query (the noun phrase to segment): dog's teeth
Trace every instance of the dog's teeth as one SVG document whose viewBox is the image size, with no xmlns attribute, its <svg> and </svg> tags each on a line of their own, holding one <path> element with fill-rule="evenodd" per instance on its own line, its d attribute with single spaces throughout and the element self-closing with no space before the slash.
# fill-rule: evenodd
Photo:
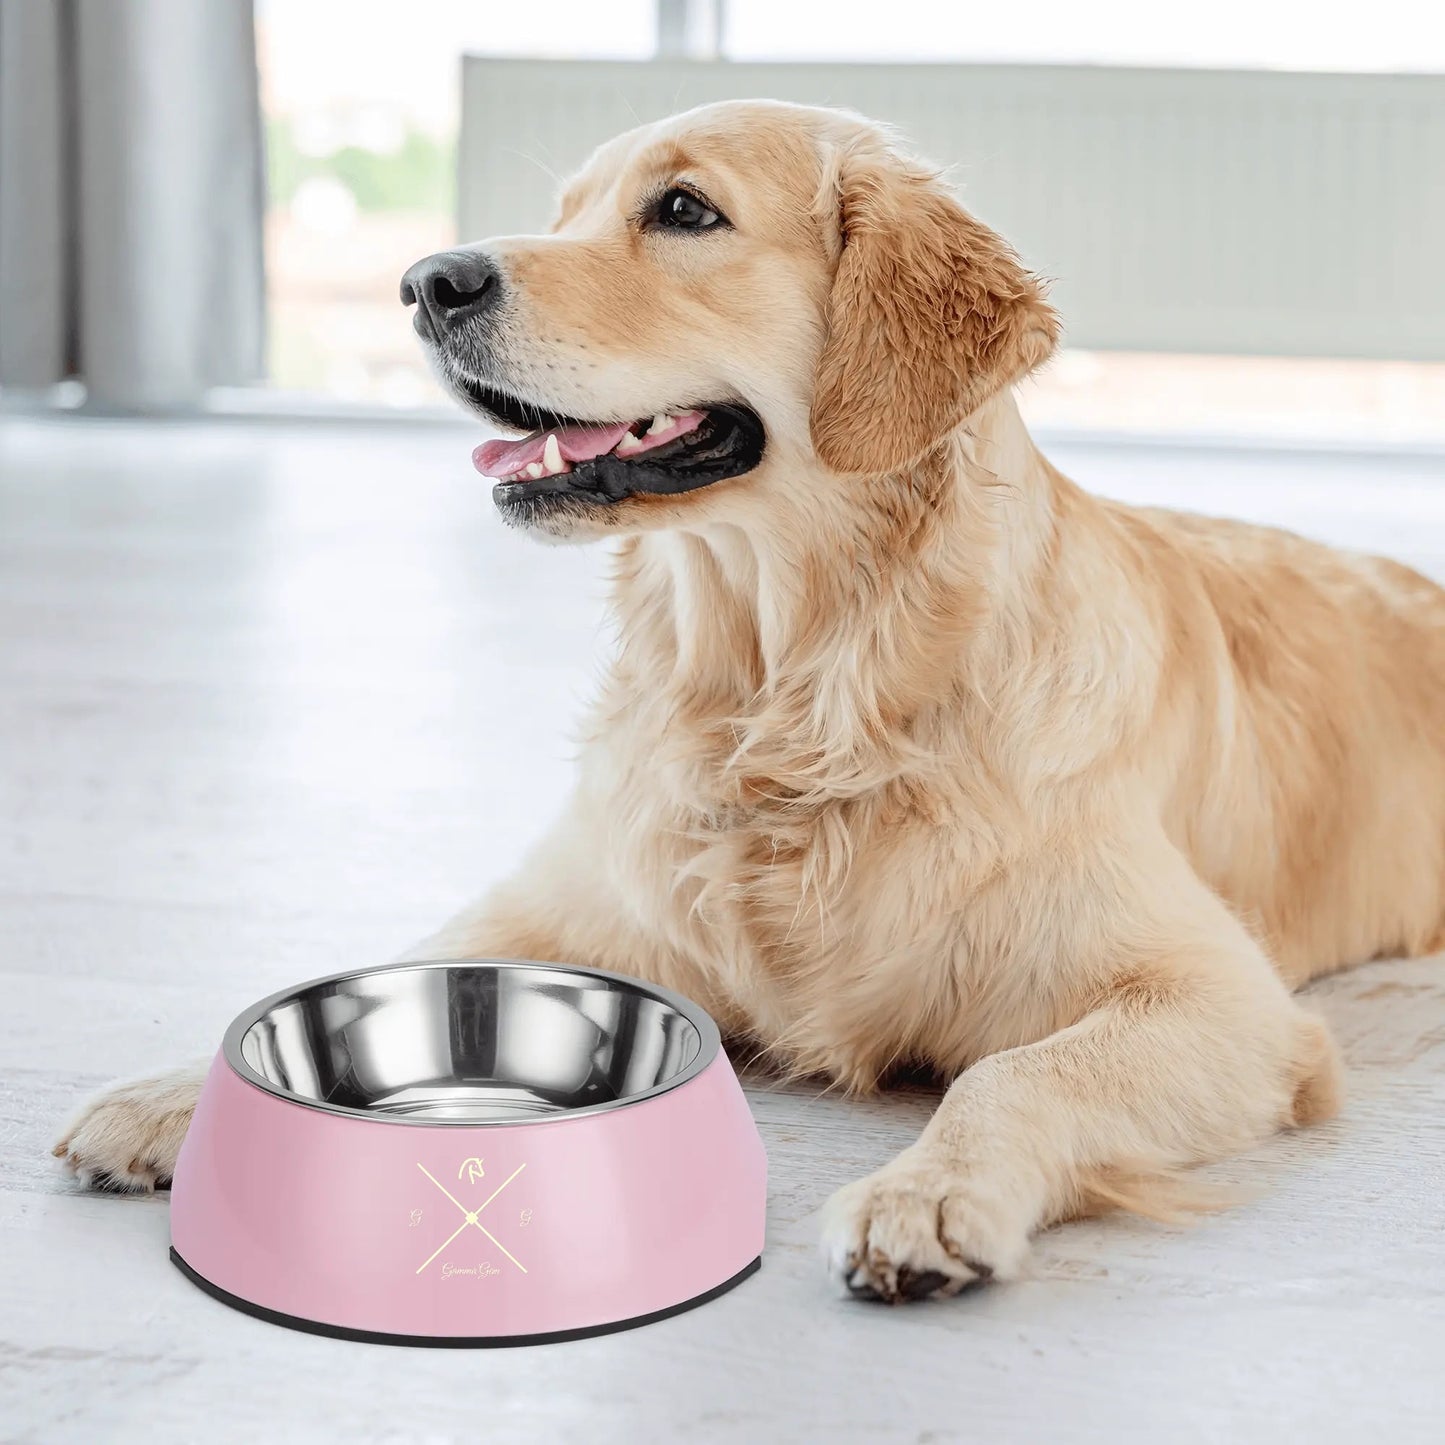
<svg viewBox="0 0 1445 1445">
<path fill-rule="evenodd" d="M 647 430 L 648 435 L 659 434 L 672 424 L 673 419 L 668 413 L 655 414 L 650 425 Z"/>
<path fill-rule="evenodd" d="M 543 459 L 543 466 L 546 474 L 551 475 L 559 474 L 565 469 L 559 446 L 558 440 L 555 434 L 549 434 L 544 448 Z"/>
<path fill-rule="evenodd" d="M 528 478 L 533 480 L 538 479 L 544 475 L 544 469 L 541 463 L 534 462 L 525 469 L 525 473 Z"/>
<path fill-rule="evenodd" d="M 614 455 L 625 456 L 634 453 L 640 449 L 641 445 L 640 439 L 628 431 L 621 439 L 614 449 Z"/>
</svg>

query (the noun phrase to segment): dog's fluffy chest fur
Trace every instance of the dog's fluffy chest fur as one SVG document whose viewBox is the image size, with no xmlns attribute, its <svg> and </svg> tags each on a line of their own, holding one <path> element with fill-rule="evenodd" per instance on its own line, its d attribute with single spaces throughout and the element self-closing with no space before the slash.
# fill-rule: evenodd
<svg viewBox="0 0 1445 1445">
<path fill-rule="evenodd" d="M 928 594 L 929 560 L 898 558 L 926 584 L 920 595 L 894 597 L 878 560 L 806 581 L 815 602 L 806 616 L 781 620 L 756 601 L 766 559 L 727 555 L 726 544 L 668 540 L 668 546 L 622 554 L 620 586 L 624 629 L 584 764 L 584 787 L 607 834 L 606 867 L 635 924 L 665 948 L 678 986 L 700 994 L 728 1025 L 763 1040 L 778 1061 L 866 1088 L 892 1065 L 912 1061 L 948 1069 L 1053 1028 L 1061 1000 L 1032 981 L 1045 949 L 1009 928 L 1005 857 L 1016 845 L 1016 799 L 989 760 L 987 713 L 958 671 L 973 616 L 971 581 L 962 574 Z M 870 594 L 886 596 L 889 613 L 874 606 Z"/>
<path fill-rule="evenodd" d="M 1354 681 L 1364 667 L 1388 690 L 1403 685 L 1376 660 L 1378 629 L 1405 625 L 1400 607 L 1438 609 L 1435 590 L 1342 607 L 1375 573 L 1279 535 L 1101 508 L 1070 489 L 1020 448 L 1011 406 L 997 422 L 988 457 L 1011 459 L 1009 487 L 991 491 L 958 451 L 941 459 L 951 490 L 930 492 L 927 474 L 896 484 L 887 517 L 868 516 L 866 550 L 847 535 L 817 538 L 815 518 L 777 518 L 810 545 L 758 547 L 728 535 L 672 535 L 624 545 L 618 559 L 619 648 L 592 720 L 574 829 L 607 887 L 597 907 L 616 911 L 653 974 L 698 997 L 732 1030 L 757 1037 L 780 1063 L 866 1088 L 896 1063 L 917 1062 L 948 1072 L 1066 1025 L 1109 983 L 1113 956 L 1086 957 L 1094 913 L 1070 914 L 1052 901 L 1108 890 L 1109 846 L 1135 847 L 1139 828 L 1158 830 L 1148 849 L 1180 848 L 1274 952 L 1290 981 L 1383 947 L 1419 948 L 1438 925 L 1433 853 L 1396 829 L 1370 841 L 1409 883 L 1382 908 L 1363 912 L 1328 882 L 1354 851 L 1345 829 L 1319 830 L 1323 759 L 1298 748 L 1296 719 L 1311 697 L 1350 695 L 1368 729 L 1374 693 Z M 1268 643 L 1292 670 L 1261 681 L 1249 662 L 1263 591 L 1283 569 L 1307 592 L 1319 634 Z M 1257 583 L 1213 560 L 1224 544 L 1253 562 Z M 1142 644 L 1157 636 L 1189 637 L 1187 653 Z M 1378 787 L 1361 776 L 1350 798 Z"/>
<path fill-rule="evenodd" d="M 648 765 L 619 780 L 630 823 L 608 860 L 618 889 L 629 897 L 638 925 L 662 939 L 680 970 L 679 986 L 702 993 L 732 1028 L 765 1042 L 775 1062 L 863 1087 L 872 1086 L 891 1064 L 910 1062 L 957 1067 L 1003 1043 L 991 1016 L 997 1009 L 1015 1030 L 1044 1025 L 1040 1011 L 1018 998 L 996 999 L 1004 975 L 984 943 L 995 840 L 977 836 L 967 820 L 929 812 L 908 779 L 882 786 L 858 798 L 807 799 L 774 793 L 772 779 L 733 775 L 721 748 L 684 760 L 678 754 L 702 739 L 657 738 Z M 694 792 L 677 786 L 683 772 L 691 773 Z"/>
</svg>

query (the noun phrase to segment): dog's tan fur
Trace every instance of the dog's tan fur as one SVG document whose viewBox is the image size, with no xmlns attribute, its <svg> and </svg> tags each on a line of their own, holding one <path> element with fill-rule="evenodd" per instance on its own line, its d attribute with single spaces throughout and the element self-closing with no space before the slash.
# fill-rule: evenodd
<svg viewBox="0 0 1445 1445">
<path fill-rule="evenodd" d="M 1008 386 L 1048 357 L 1058 335 L 1053 311 L 1008 247 L 872 125 L 842 114 L 751 101 L 706 108 L 610 142 L 568 192 L 553 235 L 491 242 L 522 312 L 503 350 L 519 391 L 571 414 L 637 416 L 672 405 L 736 395 L 761 414 L 770 440 L 762 466 L 734 482 L 548 524 L 569 537 L 620 531 L 613 602 L 621 640 L 591 720 L 575 798 L 533 860 L 418 952 L 573 960 L 643 975 L 685 991 L 787 1068 L 865 1091 L 901 1063 L 933 1068 L 953 1081 L 918 1144 L 832 1201 L 824 1226 L 829 1260 L 853 1289 L 898 1300 L 1016 1272 L 1037 1227 L 1097 1207 L 1169 1208 L 1176 1171 L 1336 1110 L 1340 1072 L 1325 1025 L 1289 996 L 1307 978 L 1373 957 L 1440 948 L 1445 916 L 1445 593 L 1399 564 L 1338 553 L 1278 531 L 1120 506 L 1082 493 L 1039 454 L 1020 419 Z M 725 236 L 657 237 L 631 223 L 641 193 L 680 177 L 701 186 L 736 224 Z M 84 1118 L 59 1151 L 114 1178 L 143 1150 L 88 1147 Z"/>
</svg>

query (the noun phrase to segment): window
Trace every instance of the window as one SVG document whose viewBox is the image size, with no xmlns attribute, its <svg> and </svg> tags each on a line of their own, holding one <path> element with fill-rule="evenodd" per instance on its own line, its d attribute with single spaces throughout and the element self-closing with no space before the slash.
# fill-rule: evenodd
<svg viewBox="0 0 1445 1445">
<path fill-rule="evenodd" d="M 411 261 L 455 243 L 455 166 L 460 64 L 464 52 L 575 57 L 639 58 L 654 52 L 654 0 L 529 0 L 523 5 L 479 4 L 474 0 L 408 0 L 401 5 L 370 0 L 257 0 L 257 32 L 270 187 L 267 225 L 270 379 L 279 388 L 322 395 L 339 402 L 404 407 L 444 404 L 443 394 L 431 378 L 396 298 L 400 274 Z"/>
<path fill-rule="evenodd" d="M 723 53 L 737 60 L 948 61 L 1345 71 L 1445 71 L 1445 26 L 1426 26 L 1421 0 L 1380 0 L 1369 7 L 1368 24 L 1346 6 L 1333 13 L 1311 0 L 1214 0 L 1207 6 L 1161 3 L 1157 0 L 1016 0 L 1006 5 L 938 0 L 888 0 L 887 5 L 844 1 L 823 7 L 793 0 L 725 0 Z"/>
<path fill-rule="evenodd" d="M 369 407 L 424 408 L 450 405 L 429 373 L 396 298 L 400 272 L 413 260 L 454 243 L 460 58 L 466 53 L 566 58 L 648 59 L 660 49 L 721 50 L 729 59 L 776 61 L 941 61 L 1375 71 L 1445 71 L 1445 26 L 1422 27 L 1418 0 L 1376 0 L 1365 27 L 1303 3 L 1260 6 L 1256 0 L 1219 0 L 1204 10 L 1137 0 L 1022 0 L 1011 6 L 907 0 L 822 6 L 807 0 L 535 0 L 521 5 L 480 4 L 473 0 L 409 0 L 404 6 L 369 0 L 256 0 L 271 191 L 267 224 L 271 381 L 278 388 Z M 1041 426 L 1110 430 L 1445 441 L 1445 366 L 1416 363 L 1114 353 L 1067 351 L 1022 390 L 1026 411 Z M 519 113 L 515 135 L 497 142 L 526 149 L 529 117 Z"/>
</svg>

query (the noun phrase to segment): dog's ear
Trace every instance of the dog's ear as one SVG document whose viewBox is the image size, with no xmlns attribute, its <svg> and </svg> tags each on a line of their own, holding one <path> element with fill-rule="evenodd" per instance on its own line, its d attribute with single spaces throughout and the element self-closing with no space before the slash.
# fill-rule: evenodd
<svg viewBox="0 0 1445 1445">
<path fill-rule="evenodd" d="M 826 336 L 816 376 L 810 426 L 815 451 L 827 465 L 841 472 L 881 475 L 915 461 L 993 395 L 1043 362 L 1055 350 L 1059 323 L 1039 284 L 1000 237 L 966 212 L 934 173 L 906 160 L 877 142 L 866 142 L 838 155 L 825 188 L 825 204 L 836 204 L 841 246 L 828 307 Z"/>
</svg>

